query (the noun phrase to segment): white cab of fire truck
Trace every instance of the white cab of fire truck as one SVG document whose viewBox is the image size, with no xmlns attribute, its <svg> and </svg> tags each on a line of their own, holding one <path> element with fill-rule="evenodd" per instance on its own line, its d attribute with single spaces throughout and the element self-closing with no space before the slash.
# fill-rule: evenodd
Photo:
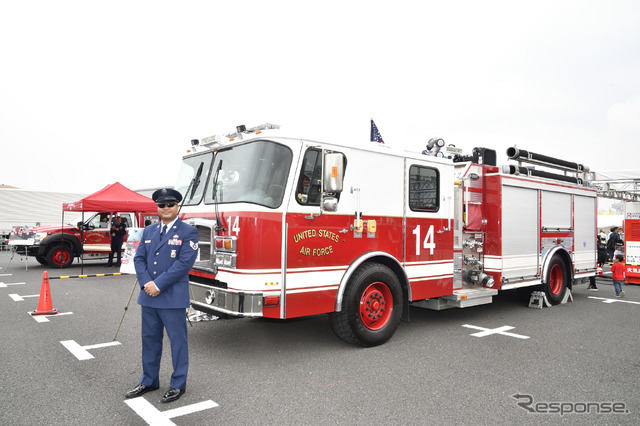
<svg viewBox="0 0 640 426">
<path fill-rule="evenodd" d="M 490 150 L 481 150 L 468 159 L 436 137 L 428 142 L 426 151 L 413 153 L 371 142 L 328 143 L 281 136 L 276 125 L 267 124 L 248 129 L 243 125 L 227 135 L 192 141 L 192 152 L 185 156 L 175 188 L 185 195 L 181 216 L 199 230 L 199 256 L 190 274 L 193 308 L 225 318 L 246 317 L 291 318 L 327 313 L 334 332 L 347 342 L 363 346 L 380 345 L 392 337 L 401 319 L 408 319 L 409 304 L 435 309 L 489 304 L 501 285 L 524 286 L 542 285 L 551 275 L 555 288 L 550 294 L 563 296 L 573 274 L 574 238 L 563 221 L 553 233 L 544 233 L 541 250 L 538 215 L 525 226 L 539 229 L 528 237 L 525 249 L 510 256 L 496 240 L 511 231 L 501 226 L 505 219 L 497 209 L 506 207 L 497 201 L 507 185 L 570 195 L 572 202 L 575 191 L 589 192 L 569 183 L 550 182 L 538 189 L 540 178 L 508 175 L 484 158 Z M 520 265 L 535 259 L 536 272 L 531 264 Z M 526 207 L 539 212 L 538 204 Z"/>
</svg>

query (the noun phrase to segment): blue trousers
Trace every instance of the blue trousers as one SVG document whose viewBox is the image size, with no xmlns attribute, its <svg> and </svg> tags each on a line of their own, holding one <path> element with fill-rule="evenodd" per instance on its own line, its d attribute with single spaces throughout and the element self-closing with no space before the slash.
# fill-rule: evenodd
<svg viewBox="0 0 640 426">
<path fill-rule="evenodd" d="M 170 388 L 186 389 L 186 380 L 188 368 L 188 348 L 187 335 L 186 312 L 185 308 L 168 309 L 153 308 L 142 306 L 142 352 L 143 374 L 140 384 L 146 386 L 159 387 L 159 372 L 162 353 L 164 330 L 165 329 L 170 340 L 173 369 L 170 384 Z"/>
<path fill-rule="evenodd" d="M 616 296 L 619 296 L 620 294 L 623 290 L 623 282 L 625 281 L 619 280 L 613 280 L 613 283 Z"/>
</svg>

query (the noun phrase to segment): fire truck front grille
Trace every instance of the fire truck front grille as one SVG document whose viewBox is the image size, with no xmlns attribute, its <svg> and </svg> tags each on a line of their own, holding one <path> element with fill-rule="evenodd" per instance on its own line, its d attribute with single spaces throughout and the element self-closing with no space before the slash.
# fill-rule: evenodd
<svg viewBox="0 0 640 426">
<path fill-rule="evenodd" d="M 200 225 L 196 225 L 196 229 L 198 230 L 199 245 L 200 251 L 200 261 L 209 261 L 211 258 L 211 228 L 207 226 Z"/>
<path fill-rule="evenodd" d="M 213 264 L 213 260 L 215 256 L 213 256 L 211 238 L 213 228 L 215 224 L 214 220 L 203 218 L 189 218 L 184 221 L 191 226 L 195 227 L 198 233 L 199 244 L 199 251 L 198 258 L 194 264 L 193 269 L 216 273 L 217 269 Z"/>
</svg>

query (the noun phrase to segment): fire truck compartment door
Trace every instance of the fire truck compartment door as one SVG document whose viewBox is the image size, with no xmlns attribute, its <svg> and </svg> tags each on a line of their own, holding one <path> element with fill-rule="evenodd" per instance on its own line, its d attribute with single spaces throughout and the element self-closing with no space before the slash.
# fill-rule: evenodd
<svg viewBox="0 0 640 426">
<path fill-rule="evenodd" d="M 574 224 L 575 228 L 574 235 L 574 265 L 576 270 L 597 269 L 597 248 L 596 243 L 597 239 L 596 226 L 596 197 L 574 196 Z"/>
<path fill-rule="evenodd" d="M 571 194 L 562 193 L 547 191 L 542 191 L 542 212 L 541 225 L 543 229 L 551 231 L 555 230 L 567 232 L 572 226 L 572 210 L 571 206 L 572 202 L 572 198 Z"/>
<path fill-rule="evenodd" d="M 539 234 L 540 230 L 539 221 L 539 201 L 538 190 L 534 189 L 509 186 L 505 185 L 503 189 L 502 210 L 502 274 L 503 278 L 514 278 L 535 276 L 539 274 Z"/>
</svg>

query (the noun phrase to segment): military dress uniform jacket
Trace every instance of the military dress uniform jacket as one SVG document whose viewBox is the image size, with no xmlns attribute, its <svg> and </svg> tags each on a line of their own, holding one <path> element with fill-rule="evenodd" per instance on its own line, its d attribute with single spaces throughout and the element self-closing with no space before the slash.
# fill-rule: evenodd
<svg viewBox="0 0 640 426">
<path fill-rule="evenodd" d="M 157 288 L 161 291 L 157 297 L 151 297 L 142 290 L 139 295 L 138 300 L 139 305 L 155 308 L 188 308 L 190 304 L 188 271 L 192 268 L 198 253 L 198 232 L 195 228 L 177 219 L 173 225 L 161 239 L 160 234 L 162 222 L 149 226 L 144 229 L 141 241 L 134 258 L 134 263 L 138 282 L 141 288 L 150 281 L 154 281 Z"/>
</svg>

